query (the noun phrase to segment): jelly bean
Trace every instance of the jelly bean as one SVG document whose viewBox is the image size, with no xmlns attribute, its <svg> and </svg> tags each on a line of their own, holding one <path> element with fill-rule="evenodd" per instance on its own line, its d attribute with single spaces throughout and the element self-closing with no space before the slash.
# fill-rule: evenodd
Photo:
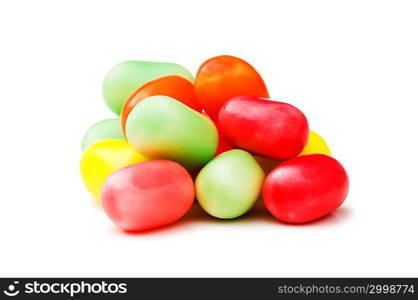
<svg viewBox="0 0 418 300">
<path fill-rule="evenodd" d="M 125 138 L 121 131 L 121 127 L 119 118 L 114 118 L 112 119 L 108 119 L 100 121 L 92 125 L 86 132 L 82 140 L 81 147 L 83 152 L 88 146 L 98 141 L 111 138 L 116 139 L 120 139 L 124 140 Z"/>
<path fill-rule="evenodd" d="M 119 227 L 126 231 L 143 231 L 172 223 L 178 220 L 189 210 L 193 203 L 195 194 L 193 181 L 187 171 L 180 165 L 174 162 L 166 160 L 155 160 L 140 163 L 126 167 L 115 172 L 109 176 L 103 186 L 101 196 L 103 208 L 112 221 Z"/>
<path fill-rule="evenodd" d="M 254 159 L 252 155 L 245 151 L 237 149 L 234 149 L 223 153 L 212 160 L 204 167 L 198 175 L 195 183 L 197 199 L 202 208 L 209 214 L 215 217 L 225 219 L 235 218 L 240 216 L 247 212 L 258 200 L 261 192 L 263 181 L 265 176 L 262 169 Z"/>
<path fill-rule="evenodd" d="M 134 107 L 142 100 L 148 97 L 159 95 L 168 96 L 177 100 L 195 110 L 201 112 L 201 107 L 197 104 L 194 91 L 194 85 L 190 81 L 178 76 L 173 75 L 159 78 L 151 81 L 145 84 L 138 89 L 127 99 L 122 108 L 121 116 L 122 132 L 126 135 L 125 127 L 127 117 Z"/>
<path fill-rule="evenodd" d="M 329 156 L 321 154 L 311 154 L 297 157 L 283 163 L 273 170 L 266 178 L 263 189 L 263 198 L 267 208 L 273 216 L 282 221 L 292 223 L 303 223 L 315 220 L 330 213 L 339 207 L 344 201 L 348 192 L 348 177 L 342 165 L 336 160 Z"/>
<path fill-rule="evenodd" d="M 308 123 L 304 114 L 298 109 L 290 104 L 262 99 L 250 96 L 238 96 L 229 100 L 222 108 L 219 113 L 218 122 L 220 129 L 231 143 L 237 147 L 259 155 L 278 160 L 286 160 L 298 155 L 302 150 L 307 142 L 309 132 Z"/>
<path fill-rule="evenodd" d="M 128 140 L 139 152 L 152 159 L 166 159 L 178 162 L 189 170 L 193 170 L 202 166 L 212 158 L 217 148 L 218 140 L 218 135 L 215 125 L 208 118 L 174 99 L 166 96 L 153 96 L 145 99 L 138 103 L 128 116 L 126 124 L 126 132 Z"/>
<path fill-rule="evenodd" d="M 195 90 L 197 99 L 200 105 L 211 117 L 215 121 L 218 117 L 218 112 L 224 103 L 232 97 L 239 95 L 250 95 L 265 98 L 269 98 L 267 88 L 263 80 L 255 68 L 245 61 L 239 58 L 231 56 L 224 55 L 211 58 L 203 63 L 197 72 L 195 84 Z"/>
<path fill-rule="evenodd" d="M 320 135 L 315 132 L 311 130 L 310 131 L 308 141 L 306 145 L 302 151 L 299 155 L 318 154 L 332 155 L 331 154 L 330 149 L 325 141 Z"/>
<path fill-rule="evenodd" d="M 107 105 L 115 114 L 119 115 L 124 103 L 131 94 L 141 86 L 146 83 L 157 78 L 169 75 L 178 75 L 192 82 L 194 81 L 193 75 L 188 70 L 182 66 L 174 63 L 142 61 L 126 61 L 118 64 L 110 70 L 110 71 L 106 76 L 103 83 L 103 95 Z"/>
<path fill-rule="evenodd" d="M 99 198 L 102 185 L 108 175 L 117 170 L 126 166 L 147 160 L 144 156 L 139 153 L 125 140 L 111 139 L 107 139 L 98 142 L 88 147 L 83 154 L 80 162 L 80 166 L 82 178 L 86 187 L 95 197 Z"/>
</svg>

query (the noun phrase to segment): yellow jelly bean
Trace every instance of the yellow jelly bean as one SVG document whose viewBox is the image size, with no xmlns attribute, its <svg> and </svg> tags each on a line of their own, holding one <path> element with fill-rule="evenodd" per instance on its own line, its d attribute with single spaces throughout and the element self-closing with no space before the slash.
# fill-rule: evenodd
<svg viewBox="0 0 418 300">
<path fill-rule="evenodd" d="M 127 166 L 149 160 L 138 152 L 125 140 L 113 139 L 106 139 L 93 144 L 84 151 L 80 163 L 80 168 L 83 181 L 88 190 L 98 199 L 100 198 L 101 187 L 109 175 L 117 170 Z"/>
<path fill-rule="evenodd" d="M 315 132 L 311 130 L 310 131 L 310 132 L 307 144 L 299 155 L 299 156 L 303 155 L 316 154 L 320 154 L 331 155 L 330 149 L 325 141 L 320 135 Z"/>
</svg>

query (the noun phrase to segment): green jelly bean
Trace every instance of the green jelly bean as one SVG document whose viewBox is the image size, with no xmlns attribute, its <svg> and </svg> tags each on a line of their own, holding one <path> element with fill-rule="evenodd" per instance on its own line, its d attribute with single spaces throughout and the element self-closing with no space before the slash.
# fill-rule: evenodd
<svg viewBox="0 0 418 300">
<path fill-rule="evenodd" d="M 169 75 L 177 75 L 186 79 L 194 83 L 193 75 L 185 68 L 179 64 L 162 62 L 136 61 L 126 61 L 118 64 L 110 70 L 110 71 L 106 76 L 103 83 L 103 94 L 105 102 L 107 105 L 115 114 L 120 115 L 122 107 L 127 98 L 137 89 L 144 84 L 152 80 Z"/>
<path fill-rule="evenodd" d="M 96 142 L 102 140 L 111 138 L 114 139 L 119 139 L 124 140 L 126 139 L 122 133 L 120 119 L 118 118 L 114 118 L 110 119 L 106 119 L 98 122 L 92 125 L 86 132 L 82 140 L 81 148 L 83 152 L 87 147 Z"/>
<path fill-rule="evenodd" d="M 151 159 L 166 159 L 175 161 L 183 165 L 186 169 L 191 170 L 201 167 L 212 158 L 217 148 L 218 140 L 218 135 L 217 130 L 214 124 L 210 119 L 172 98 L 165 96 L 153 96 L 144 99 L 136 105 L 128 116 L 126 124 L 126 134 L 129 142 L 136 148 L 138 152 Z"/>
<path fill-rule="evenodd" d="M 239 217 L 248 211 L 256 203 L 260 196 L 265 175 L 262 169 L 252 155 L 244 150 L 235 149 L 223 153 L 211 161 L 201 170 L 196 179 L 195 185 L 197 199 L 202 208 L 209 214 L 215 217 L 223 219 L 229 219 Z"/>
</svg>

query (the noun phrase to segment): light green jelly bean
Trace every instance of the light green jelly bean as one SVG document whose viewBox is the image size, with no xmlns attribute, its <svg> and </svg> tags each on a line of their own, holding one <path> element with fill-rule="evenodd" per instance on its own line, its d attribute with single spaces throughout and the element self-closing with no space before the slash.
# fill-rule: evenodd
<svg viewBox="0 0 418 300">
<path fill-rule="evenodd" d="M 194 83 L 193 75 L 185 68 L 179 64 L 162 62 L 136 61 L 126 61 L 118 64 L 110 70 L 110 71 L 106 76 L 103 83 L 103 94 L 105 102 L 110 109 L 118 116 L 121 112 L 122 107 L 127 98 L 137 89 L 144 84 L 150 81 L 164 76 L 173 75 L 177 75 L 186 79 Z"/>
<path fill-rule="evenodd" d="M 113 118 L 111 119 L 106 119 L 98 122 L 92 125 L 86 132 L 82 140 L 81 147 L 83 152 L 88 146 L 98 141 L 111 138 L 114 139 L 119 139 L 124 140 L 126 139 L 122 133 L 120 119 L 118 118 Z"/>
<path fill-rule="evenodd" d="M 166 159 L 175 161 L 184 166 L 186 169 L 191 170 L 201 167 L 212 158 L 216 150 L 218 142 L 218 135 L 217 130 L 214 124 L 210 119 L 172 98 L 165 96 L 153 96 L 144 99 L 136 105 L 128 116 L 126 124 L 126 133 L 129 143 L 136 148 L 138 152 L 151 159 Z"/>
<path fill-rule="evenodd" d="M 212 160 L 201 170 L 196 179 L 195 185 L 197 199 L 202 208 L 209 214 L 215 217 L 223 219 L 229 219 L 239 217 L 248 211 L 256 203 L 260 196 L 265 175 L 262 169 L 250 153 L 239 149 L 235 149 L 223 153 Z"/>
</svg>

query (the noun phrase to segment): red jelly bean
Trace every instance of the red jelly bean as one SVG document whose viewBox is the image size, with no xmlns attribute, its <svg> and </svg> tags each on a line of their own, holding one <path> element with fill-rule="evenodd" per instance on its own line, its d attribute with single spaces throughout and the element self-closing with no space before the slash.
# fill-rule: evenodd
<svg viewBox="0 0 418 300">
<path fill-rule="evenodd" d="M 101 194 L 101 199 L 104 210 L 113 222 L 122 229 L 128 231 L 141 231 L 154 228 L 175 222 L 179 219 L 189 210 L 193 203 L 195 194 L 194 191 L 194 184 L 188 172 L 178 163 L 166 160 L 155 160 L 129 166 L 119 170 L 111 174 L 104 183 Z"/>
<path fill-rule="evenodd" d="M 262 99 L 251 96 L 238 96 L 229 100 L 222 108 L 219 113 L 218 122 L 220 129 L 226 137 L 233 145 L 259 155 L 278 160 L 286 160 L 296 156 L 301 152 L 307 142 L 309 134 L 309 129 L 307 120 L 304 114 L 298 109 L 290 104 Z"/>
<path fill-rule="evenodd" d="M 302 223 L 309 222 L 324 216 L 330 213 L 339 207 L 344 201 L 347 195 L 349 186 L 347 173 L 341 164 L 332 157 L 321 154 L 313 154 L 294 158 L 281 164 L 272 171 L 267 177 L 264 183 L 263 190 L 263 198 L 267 208 L 273 216 L 282 221 L 292 223 Z"/>
<path fill-rule="evenodd" d="M 218 112 L 224 103 L 232 97 L 239 95 L 250 95 L 259 97 L 268 98 L 269 96 L 265 83 L 255 68 L 245 61 L 239 58 L 231 56 L 224 55 L 211 58 L 203 63 L 200 67 L 197 73 L 195 83 L 195 91 L 197 100 L 202 108 L 208 113 L 213 120 L 217 120 Z"/>
</svg>

